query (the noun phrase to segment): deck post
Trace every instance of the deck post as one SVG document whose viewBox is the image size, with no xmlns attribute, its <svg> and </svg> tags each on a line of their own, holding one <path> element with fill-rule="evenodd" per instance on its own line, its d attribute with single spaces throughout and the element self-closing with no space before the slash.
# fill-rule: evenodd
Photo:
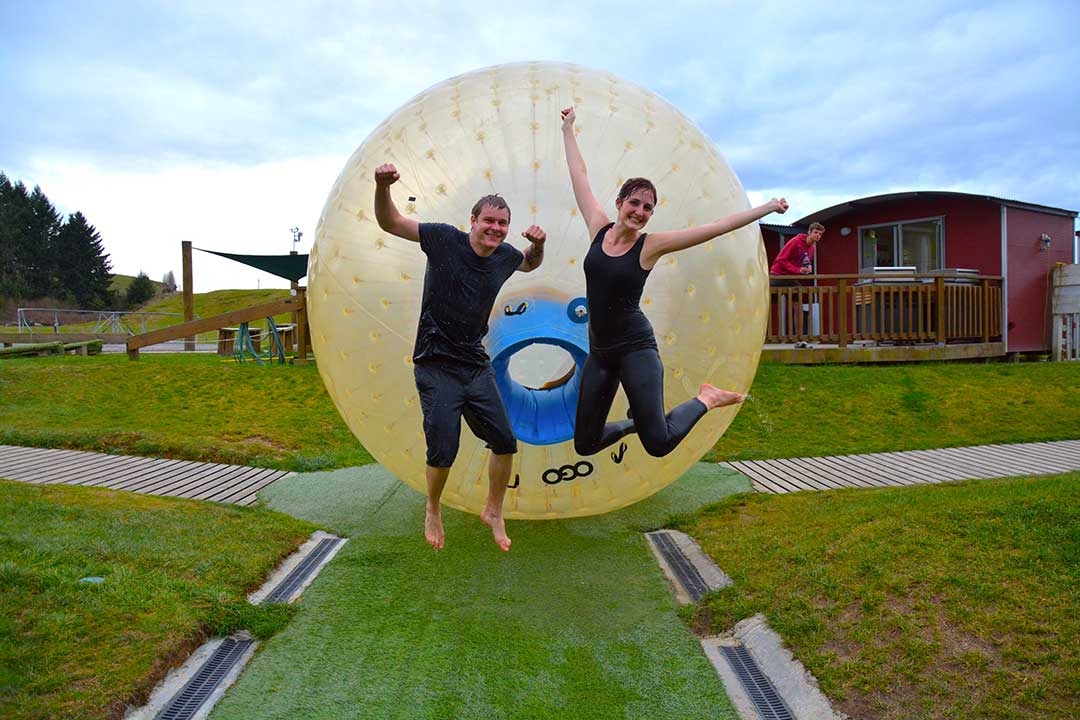
<svg viewBox="0 0 1080 720">
<path fill-rule="evenodd" d="M 940 275 L 935 278 L 936 305 L 938 309 L 937 313 L 936 334 L 936 340 L 939 345 L 944 345 L 946 340 L 945 333 L 945 315 L 947 311 L 945 304 L 945 277 Z"/>
<path fill-rule="evenodd" d="M 848 327 L 848 286 L 846 277 L 838 280 L 838 296 L 839 300 L 838 313 L 839 335 L 839 348 L 847 348 L 849 338 Z"/>
</svg>

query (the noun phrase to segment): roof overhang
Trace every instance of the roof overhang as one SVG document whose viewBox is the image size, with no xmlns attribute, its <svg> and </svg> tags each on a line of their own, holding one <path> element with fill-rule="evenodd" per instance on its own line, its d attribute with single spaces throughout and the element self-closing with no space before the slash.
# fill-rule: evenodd
<svg viewBox="0 0 1080 720">
<path fill-rule="evenodd" d="M 834 218 L 855 210 L 876 205 L 917 198 L 962 198 L 989 201 L 1003 206 L 1074 218 L 1079 214 L 1075 211 L 991 196 L 958 192 L 942 191 L 907 191 L 866 197 L 845 202 L 816 212 L 802 218 L 792 224 L 805 226 L 813 222 L 825 223 Z"/>
</svg>

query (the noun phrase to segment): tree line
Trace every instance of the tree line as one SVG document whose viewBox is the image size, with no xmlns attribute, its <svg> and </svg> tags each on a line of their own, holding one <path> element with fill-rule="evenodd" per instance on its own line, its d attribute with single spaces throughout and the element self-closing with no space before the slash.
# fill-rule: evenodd
<svg viewBox="0 0 1080 720">
<path fill-rule="evenodd" d="M 109 256 L 104 250 L 100 234 L 81 212 L 75 212 L 64 219 L 38 185 L 30 192 L 21 181 L 13 183 L 0 171 L 0 299 L 7 298 L 19 305 L 22 301 L 50 298 L 65 304 L 92 310 L 117 309 L 142 303 L 156 295 L 154 283 L 142 272 L 120 297 L 111 290 L 113 276 Z"/>
</svg>

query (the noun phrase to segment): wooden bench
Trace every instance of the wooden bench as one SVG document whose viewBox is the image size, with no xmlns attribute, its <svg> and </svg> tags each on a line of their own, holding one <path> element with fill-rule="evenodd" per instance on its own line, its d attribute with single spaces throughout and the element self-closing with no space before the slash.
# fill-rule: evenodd
<svg viewBox="0 0 1080 720">
<path fill-rule="evenodd" d="M 0 345 L 7 347 L 14 345 L 49 343 L 57 342 L 66 343 L 73 343 L 91 340 L 100 340 L 106 344 L 126 344 L 129 335 L 124 333 L 87 333 L 65 332 L 60 333 L 44 332 L 19 332 L 13 333 L 0 333 Z"/>
<path fill-rule="evenodd" d="M 0 348 L 0 358 L 30 357 L 43 355 L 60 354 L 71 352 L 84 356 L 100 354 L 103 344 L 99 338 L 72 343 L 64 343 L 59 341 L 21 344 Z"/>
</svg>

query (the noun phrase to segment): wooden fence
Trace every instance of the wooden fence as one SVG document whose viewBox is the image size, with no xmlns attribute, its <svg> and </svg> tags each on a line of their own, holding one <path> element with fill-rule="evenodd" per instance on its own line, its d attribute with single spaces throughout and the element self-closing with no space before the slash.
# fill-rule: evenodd
<svg viewBox="0 0 1080 720">
<path fill-rule="evenodd" d="M 812 275 L 792 277 L 807 285 L 770 288 L 771 310 L 766 343 L 788 343 L 811 342 L 835 344 L 843 348 L 854 342 L 866 341 L 878 343 L 911 344 L 985 343 L 1001 339 L 1003 310 L 1002 280 L 1001 276 L 978 276 L 958 277 L 924 274 L 889 277 L 856 274 L 852 275 Z"/>
<path fill-rule="evenodd" d="M 294 296 L 279 299 L 206 318 L 198 319 L 137 335 L 130 336 L 126 340 L 128 357 L 133 360 L 137 360 L 141 348 L 169 341 L 196 335 L 203 332 L 225 329 L 240 323 L 291 312 L 296 313 L 297 321 L 295 329 L 297 341 L 297 354 L 298 362 L 303 362 L 310 348 L 306 316 L 306 288 L 299 288 Z"/>
<path fill-rule="evenodd" d="M 1054 271 L 1052 334 L 1052 356 L 1053 360 L 1070 361 L 1080 360 L 1080 265 L 1072 264 L 1060 264 Z"/>
</svg>

